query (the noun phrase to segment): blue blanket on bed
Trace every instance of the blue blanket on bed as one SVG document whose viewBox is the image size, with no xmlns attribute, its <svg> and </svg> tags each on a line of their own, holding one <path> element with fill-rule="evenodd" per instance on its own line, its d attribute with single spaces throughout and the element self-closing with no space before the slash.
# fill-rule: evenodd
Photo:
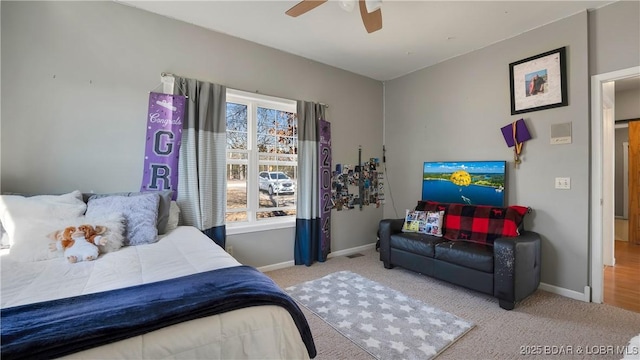
<svg viewBox="0 0 640 360">
<path fill-rule="evenodd" d="M 268 277 L 252 267 L 240 266 L 205 272 L 168 280 L 115 290 L 2 309 L 0 313 L 1 321 L 1 356 L 3 360 L 24 358 L 35 359 L 54 358 L 142 334 L 178 323 L 251 306 L 268 305 L 279 305 L 288 310 L 295 322 L 311 358 L 315 357 L 316 351 L 311 332 L 305 317 L 295 302 Z"/>
</svg>

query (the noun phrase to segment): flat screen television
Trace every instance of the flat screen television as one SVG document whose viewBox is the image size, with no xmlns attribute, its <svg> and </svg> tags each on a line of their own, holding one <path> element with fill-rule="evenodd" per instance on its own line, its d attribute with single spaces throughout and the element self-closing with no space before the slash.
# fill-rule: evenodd
<svg viewBox="0 0 640 360">
<path fill-rule="evenodd" d="M 506 161 L 460 161 L 458 162 L 424 162 L 423 171 L 422 200 L 428 200 L 451 203 L 464 203 L 472 205 L 486 205 L 503 207 L 506 203 L 506 193 L 505 189 L 506 179 Z"/>
</svg>

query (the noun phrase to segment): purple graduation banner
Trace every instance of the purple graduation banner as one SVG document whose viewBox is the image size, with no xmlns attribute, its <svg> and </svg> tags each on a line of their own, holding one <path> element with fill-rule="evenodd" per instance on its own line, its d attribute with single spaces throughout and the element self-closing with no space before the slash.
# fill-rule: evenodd
<svg viewBox="0 0 640 360">
<path fill-rule="evenodd" d="M 177 198 L 178 180 L 178 164 L 182 133 L 185 96 L 150 92 L 149 97 L 144 167 L 141 191 L 173 190 L 172 200 Z"/>
<path fill-rule="evenodd" d="M 321 207 L 320 211 L 321 229 L 321 236 L 320 243 L 321 245 L 322 259 L 326 259 L 330 252 L 331 236 L 331 224 L 330 220 L 331 214 L 331 210 L 333 206 L 331 196 L 332 174 L 331 141 L 331 124 L 324 120 L 320 120 L 318 124 L 319 128 L 320 140 L 318 144 L 320 157 L 319 166 L 320 201 Z"/>
</svg>

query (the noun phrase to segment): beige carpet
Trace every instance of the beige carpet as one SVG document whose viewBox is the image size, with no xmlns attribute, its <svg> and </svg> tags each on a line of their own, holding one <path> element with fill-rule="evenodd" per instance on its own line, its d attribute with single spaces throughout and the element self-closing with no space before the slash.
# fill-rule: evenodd
<svg viewBox="0 0 640 360">
<path fill-rule="evenodd" d="M 475 323 L 475 327 L 441 354 L 437 359 L 504 359 L 523 358 L 521 351 L 531 346 L 555 346 L 566 350 L 570 345 L 575 353 L 580 345 L 582 356 L 559 356 L 550 354 L 528 358 L 544 359 L 553 358 L 621 359 L 625 354 L 614 354 L 616 346 L 622 347 L 628 344 L 629 340 L 640 333 L 640 314 L 608 305 L 582 302 L 539 290 L 531 296 L 516 305 L 515 310 L 507 311 L 500 308 L 495 298 L 396 267 L 392 270 L 384 269 L 375 250 L 362 251 L 363 256 L 354 258 L 336 257 L 309 267 L 297 266 L 265 273 L 283 288 L 321 277 L 336 271 L 349 270 L 431 305 Z M 307 318 L 313 334 L 318 352 L 316 359 L 374 359 L 305 308 L 301 307 Z"/>
</svg>

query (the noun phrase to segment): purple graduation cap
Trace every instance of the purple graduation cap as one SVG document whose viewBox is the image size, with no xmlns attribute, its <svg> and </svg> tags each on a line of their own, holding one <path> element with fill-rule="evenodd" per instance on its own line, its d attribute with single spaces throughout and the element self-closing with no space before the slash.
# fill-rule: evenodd
<svg viewBox="0 0 640 360">
<path fill-rule="evenodd" d="M 516 145 L 516 141 L 519 145 L 520 144 L 532 138 L 529 132 L 523 119 L 518 119 L 515 123 L 511 123 L 501 128 L 502 134 L 509 148 Z M 513 128 L 515 125 L 515 140 L 514 137 Z"/>
</svg>

